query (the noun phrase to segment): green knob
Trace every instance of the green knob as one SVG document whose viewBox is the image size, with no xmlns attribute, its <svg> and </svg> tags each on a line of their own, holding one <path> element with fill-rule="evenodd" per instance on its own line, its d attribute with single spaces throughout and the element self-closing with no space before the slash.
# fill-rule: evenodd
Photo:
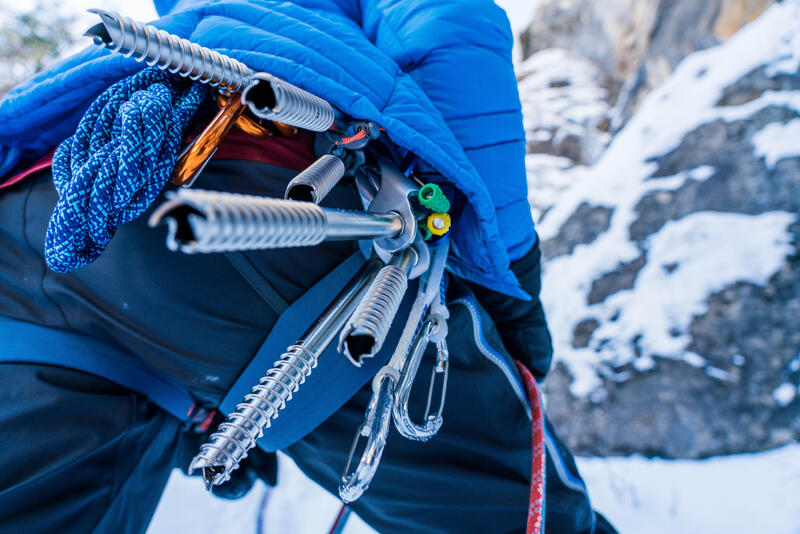
<svg viewBox="0 0 800 534">
<path fill-rule="evenodd" d="M 437 213 L 447 213 L 450 208 L 450 203 L 446 196 L 438 185 L 431 183 L 427 183 L 418 191 L 418 197 L 421 204 L 426 208 Z"/>
</svg>

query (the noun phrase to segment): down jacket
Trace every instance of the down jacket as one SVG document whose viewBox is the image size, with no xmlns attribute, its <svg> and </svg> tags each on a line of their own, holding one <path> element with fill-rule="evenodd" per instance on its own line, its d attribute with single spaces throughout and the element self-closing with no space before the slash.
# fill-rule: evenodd
<svg viewBox="0 0 800 534">
<path fill-rule="evenodd" d="M 489 0 L 179 0 L 155 0 L 160 17 L 154 25 L 241 60 L 255 70 L 269 72 L 322 97 L 349 116 L 379 123 L 398 147 L 414 152 L 423 166 L 430 166 L 454 184 L 465 202 L 464 212 L 454 227 L 451 269 L 458 275 L 491 289 L 520 298 L 526 298 L 508 264 L 526 254 L 537 240 L 527 200 L 524 162 L 525 140 L 519 99 L 511 59 L 512 36 L 505 12 Z M 114 82 L 141 69 L 143 65 L 92 46 L 59 63 L 13 90 L 0 105 L 0 176 L 41 155 L 72 134 L 80 118 L 93 99 Z"/>
</svg>

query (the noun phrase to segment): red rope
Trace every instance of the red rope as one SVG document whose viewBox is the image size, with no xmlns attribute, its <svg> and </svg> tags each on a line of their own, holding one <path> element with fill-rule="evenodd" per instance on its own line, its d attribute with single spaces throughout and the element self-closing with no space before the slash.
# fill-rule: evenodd
<svg viewBox="0 0 800 534">
<path fill-rule="evenodd" d="M 330 529 L 328 534 L 339 534 L 342 532 L 345 525 L 350 514 L 350 508 L 344 503 L 340 508 L 333 524 Z"/>
<path fill-rule="evenodd" d="M 530 371 L 521 362 L 515 362 L 523 380 L 531 408 L 532 422 L 532 468 L 529 506 L 526 530 L 526 534 L 542 534 L 544 530 L 545 469 L 544 421 L 540 396 L 536 382 Z"/>
</svg>

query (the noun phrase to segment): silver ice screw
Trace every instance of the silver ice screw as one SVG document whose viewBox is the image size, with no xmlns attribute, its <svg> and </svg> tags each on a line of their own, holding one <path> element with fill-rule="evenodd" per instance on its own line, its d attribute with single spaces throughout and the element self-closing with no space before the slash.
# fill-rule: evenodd
<svg viewBox="0 0 800 534">
<path fill-rule="evenodd" d="M 92 37 L 96 45 L 107 48 L 111 51 L 172 73 L 213 86 L 221 86 L 228 92 L 242 91 L 242 100 L 255 115 L 263 119 L 279 122 L 314 131 L 327 131 L 334 123 L 334 110 L 328 102 L 296 86 L 267 73 L 255 72 L 239 61 L 162 30 L 114 12 L 97 9 L 88 10 L 100 16 L 102 22 L 88 29 L 85 35 Z"/>
<path fill-rule="evenodd" d="M 312 202 L 318 204 L 323 200 L 344 175 L 346 169 L 343 161 L 334 155 L 326 154 L 317 159 L 314 163 L 291 180 L 287 186 L 285 193 L 286 199 Z"/>
<path fill-rule="evenodd" d="M 182 189 L 168 195 L 169 200 L 153 212 L 149 221 L 151 227 L 164 223 L 168 226 L 167 248 L 187 253 L 202 253 L 312 246 L 327 240 L 355 240 L 398 235 L 405 227 L 399 215 L 392 213 L 379 214 L 324 208 L 311 203 L 232 193 L 189 189 Z"/>
<path fill-rule="evenodd" d="M 221 85 L 232 91 L 244 89 L 251 81 L 253 71 L 239 61 L 157 28 L 134 20 L 118 13 L 92 8 L 90 12 L 99 15 L 102 21 L 88 30 L 85 35 L 93 38 L 96 45 L 105 47 L 114 52 L 158 68 L 214 86 Z"/>
<path fill-rule="evenodd" d="M 409 247 L 395 254 L 387 265 L 380 270 L 365 296 L 340 334 L 338 350 L 350 359 L 356 366 L 360 366 L 364 358 L 372 357 L 381 349 L 408 286 L 408 274 L 419 259 L 414 247 Z"/>
<path fill-rule="evenodd" d="M 255 446 L 257 440 L 279 415 L 316 366 L 319 358 L 334 338 L 368 288 L 381 263 L 376 259 L 367 262 L 305 333 L 302 340 L 289 347 L 273 365 L 244 399 L 211 436 L 191 463 L 190 472 L 200 469 L 207 487 L 223 484 L 230 479 L 231 474 L 247 456 L 249 450 Z"/>
</svg>

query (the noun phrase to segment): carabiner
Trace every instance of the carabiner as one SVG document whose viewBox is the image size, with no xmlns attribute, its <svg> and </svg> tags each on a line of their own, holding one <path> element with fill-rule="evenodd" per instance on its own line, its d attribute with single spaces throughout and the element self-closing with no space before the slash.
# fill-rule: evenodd
<svg viewBox="0 0 800 534">
<path fill-rule="evenodd" d="M 373 394 L 368 405 L 364 421 L 355 435 L 347 461 L 339 484 L 339 495 L 343 502 L 351 503 L 360 498 L 368 488 L 378 468 L 382 454 L 386 444 L 390 424 L 394 393 L 397 382 L 395 369 L 390 368 L 388 372 L 381 370 L 375 378 L 376 382 L 373 382 Z M 357 466 L 351 472 L 351 465 L 362 437 L 367 439 L 364 450 Z"/>
<path fill-rule="evenodd" d="M 427 404 L 423 424 L 417 424 L 411 420 L 408 407 L 410 395 L 424 352 L 432 338 L 442 327 L 441 321 L 437 319 L 428 319 L 421 328 L 411 347 L 409 356 L 405 363 L 397 389 L 393 409 L 395 426 L 399 433 L 408 439 L 425 442 L 438 432 L 443 422 L 442 413 L 445 401 L 449 362 L 449 354 L 444 337 L 436 341 L 437 351 L 436 363 L 432 371 L 428 392 Z M 435 405 L 433 401 L 434 394 L 437 390 L 441 391 L 437 411 L 431 414 L 431 406 Z M 436 387 L 437 376 L 441 376 L 441 387 Z"/>
</svg>

